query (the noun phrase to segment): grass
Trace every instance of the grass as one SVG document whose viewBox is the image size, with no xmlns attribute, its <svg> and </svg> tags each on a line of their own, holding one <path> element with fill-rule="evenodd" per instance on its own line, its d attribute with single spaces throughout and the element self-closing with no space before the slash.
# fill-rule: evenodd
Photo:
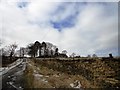
<svg viewBox="0 0 120 90">
<path fill-rule="evenodd" d="M 33 72 L 33 68 L 29 65 L 27 63 L 26 70 L 24 72 L 24 77 L 25 83 L 24 87 L 27 88 L 33 88 L 34 87 L 33 82 L 34 78 L 32 74 Z"/>
<path fill-rule="evenodd" d="M 39 88 L 71 88 L 70 84 L 76 81 L 76 80 L 80 81 L 82 88 L 114 88 L 119 87 L 120 83 L 119 75 L 120 67 L 119 61 L 116 62 L 112 61 L 106 61 L 108 62 L 101 60 L 103 59 L 90 59 L 86 60 L 86 59 L 79 60 L 79 59 L 74 61 L 72 60 L 57 60 L 53 59 L 49 60 L 50 59 L 45 60 L 37 59 L 32 59 L 28 61 L 29 63 L 25 72 L 26 79 L 27 83 L 26 87 Z M 41 77 L 36 77 L 35 75 L 36 73 L 44 76 Z"/>
</svg>

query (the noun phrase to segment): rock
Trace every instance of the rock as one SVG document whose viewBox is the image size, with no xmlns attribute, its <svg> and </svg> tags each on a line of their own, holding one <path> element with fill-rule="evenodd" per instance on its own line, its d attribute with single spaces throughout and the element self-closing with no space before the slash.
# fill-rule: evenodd
<svg viewBox="0 0 120 90">
<path fill-rule="evenodd" d="M 75 82 L 70 84 L 71 87 L 74 88 L 81 88 L 81 86 L 80 81 L 76 80 Z"/>
</svg>

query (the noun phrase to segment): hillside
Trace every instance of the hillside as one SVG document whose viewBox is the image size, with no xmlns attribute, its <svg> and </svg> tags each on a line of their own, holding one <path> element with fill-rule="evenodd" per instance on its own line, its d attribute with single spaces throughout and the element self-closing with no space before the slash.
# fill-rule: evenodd
<svg viewBox="0 0 120 90">
<path fill-rule="evenodd" d="M 25 75 L 26 83 L 25 87 L 38 88 L 118 88 L 118 87 L 120 88 L 120 68 L 120 61 L 117 59 L 100 59 L 96 58 L 88 59 L 83 59 L 79 58 L 76 60 L 71 60 L 70 58 L 66 58 L 66 60 L 52 59 L 29 59 L 28 61 L 27 68 L 25 72 Z"/>
</svg>

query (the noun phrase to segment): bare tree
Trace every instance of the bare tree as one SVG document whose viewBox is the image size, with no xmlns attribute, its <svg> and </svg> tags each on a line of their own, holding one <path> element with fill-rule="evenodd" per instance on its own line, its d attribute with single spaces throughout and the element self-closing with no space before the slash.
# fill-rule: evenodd
<svg viewBox="0 0 120 90">
<path fill-rule="evenodd" d="M 47 57 L 54 56 L 56 54 L 57 57 L 58 53 L 58 48 L 54 45 L 53 44 L 48 42 L 44 42 L 40 43 L 41 42 L 37 41 L 33 44 L 33 43 L 28 45 L 27 47 L 29 51 L 28 50 L 28 55 L 31 55 L 31 57 L 35 57 L 39 55 L 40 58 L 42 56 Z"/>
<path fill-rule="evenodd" d="M 31 43 L 27 46 L 28 51 L 28 55 L 31 55 L 29 56 L 34 57 L 35 56 L 34 45 L 35 44 Z"/>
<path fill-rule="evenodd" d="M 37 40 L 34 44 L 35 56 L 41 56 L 41 43 L 38 41 Z"/>
<path fill-rule="evenodd" d="M 55 56 L 58 56 L 59 54 L 58 50 L 60 49 L 56 48 L 55 51 Z"/>
<path fill-rule="evenodd" d="M 52 56 L 53 54 L 53 53 L 52 50 L 53 52 L 52 48 L 54 45 L 52 43 L 46 42 L 46 50 L 47 56 Z"/>
<path fill-rule="evenodd" d="M 89 58 L 91 58 L 91 55 L 86 56 Z"/>
<path fill-rule="evenodd" d="M 10 54 L 9 57 L 10 55 L 10 60 L 12 58 L 15 53 L 15 49 L 16 49 L 18 45 L 15 43 L 13 44 L 12 44 L 8 46 L 8 50 Z"/>
<path fill-rule="evenodd" d="M 26 53 L 26 48 L 22 47 L 20 49 L 20 57 L 24 57 L 24 56 Z"/>
<path fill-rule="evenodd" d="M 111 58 L 113 58 L 112 53 L 110 53 L 109 56 Z"/>
<path fill-rule="evenodd" d="M 68 51 L 64 50 L 63 49 L 62 54 L 66 54 L 65 55 L 68 53 L 66 52 Z"/>
<path fill-rule="evenodd" d="M 44 50 L 44 57 L 46 54 L 46 48 L 47 46 L 45 42 L 42 42 L 43 52 Z"/>
<path fill-rule="evenodd" d="M 2 56 L 9 56 L 11 61 L 14 54 L 15 56 L 15 51 L 18 45 L 15 43 L 8 46 L 4 46 L 6 47 L 2 48 Z"/>
<path fill-rule="evenodd" d="M 51 57 L 55 54 L 52 53 L 55 52 L 51 49 L 50 51 L 51 55 L 50 53 Z"/>
<path fill-rule="evenodd" d="M 98 56 L 95 54 L 93 54 L 92 57 L 95 58 Z"/>
<path fill-rule="evenodd" d="M 72 58 L 73 56 L 73 61 L 76 54 L 74 53 L 71 54 Z"/>
<path fill-rule="evenodd" d="M 55 51 L 57 47 L 51 43 L 49 42 L 45 42 L 46 44 L 46 56 L 49 56 L 47 57 L 55 55 Z"/>
</svg>

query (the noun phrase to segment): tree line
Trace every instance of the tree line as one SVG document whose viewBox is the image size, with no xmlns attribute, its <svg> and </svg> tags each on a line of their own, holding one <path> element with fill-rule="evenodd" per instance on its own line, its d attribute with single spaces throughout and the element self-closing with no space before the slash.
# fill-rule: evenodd
<svg viewBox="0 0 120 90">
<path fill-rule="evenodd" d="M 58 50 L 59 50 L 57 47 L 50 43 L 43 42 L 41 43 L 38 41 L 37 41 L 33 44 L 29 44 L 27 48 L 28 48 L 29 52 L 28 50 L 28 55 L 30 55 L 32 57 L 52 57 L 60 55 L 59 54 Z"/>
<path fill-rule="evenodd" d="M 68 52 L 65 50 L 62 51 L 62 53 L 60 53 L 58 47 L 54 45 L 53 44 L 48 42 L 44 42 L 44 41 L 40 43 L 39 41 L 35 41 L 34 43 L 31 43 L 26 46 L 27 47 L 19 47 L 21 48 L 17 50 L 18 46 L 16 43 L 14 43 L 10 45 L 4 47 L 0 49 L 0 57 L 1 55 L 4 59 L 4 57 L 9 57 L 10 60 L 12 60 L 12 58 L 17 56 L 18 57 L 26 57 L 26 55 L 32 57 L 42 57 L 40 58 L 45 57 L 59 57 L 57 56 L 63 57 L 67 57 L 66 53 Z"/>
</svg>

